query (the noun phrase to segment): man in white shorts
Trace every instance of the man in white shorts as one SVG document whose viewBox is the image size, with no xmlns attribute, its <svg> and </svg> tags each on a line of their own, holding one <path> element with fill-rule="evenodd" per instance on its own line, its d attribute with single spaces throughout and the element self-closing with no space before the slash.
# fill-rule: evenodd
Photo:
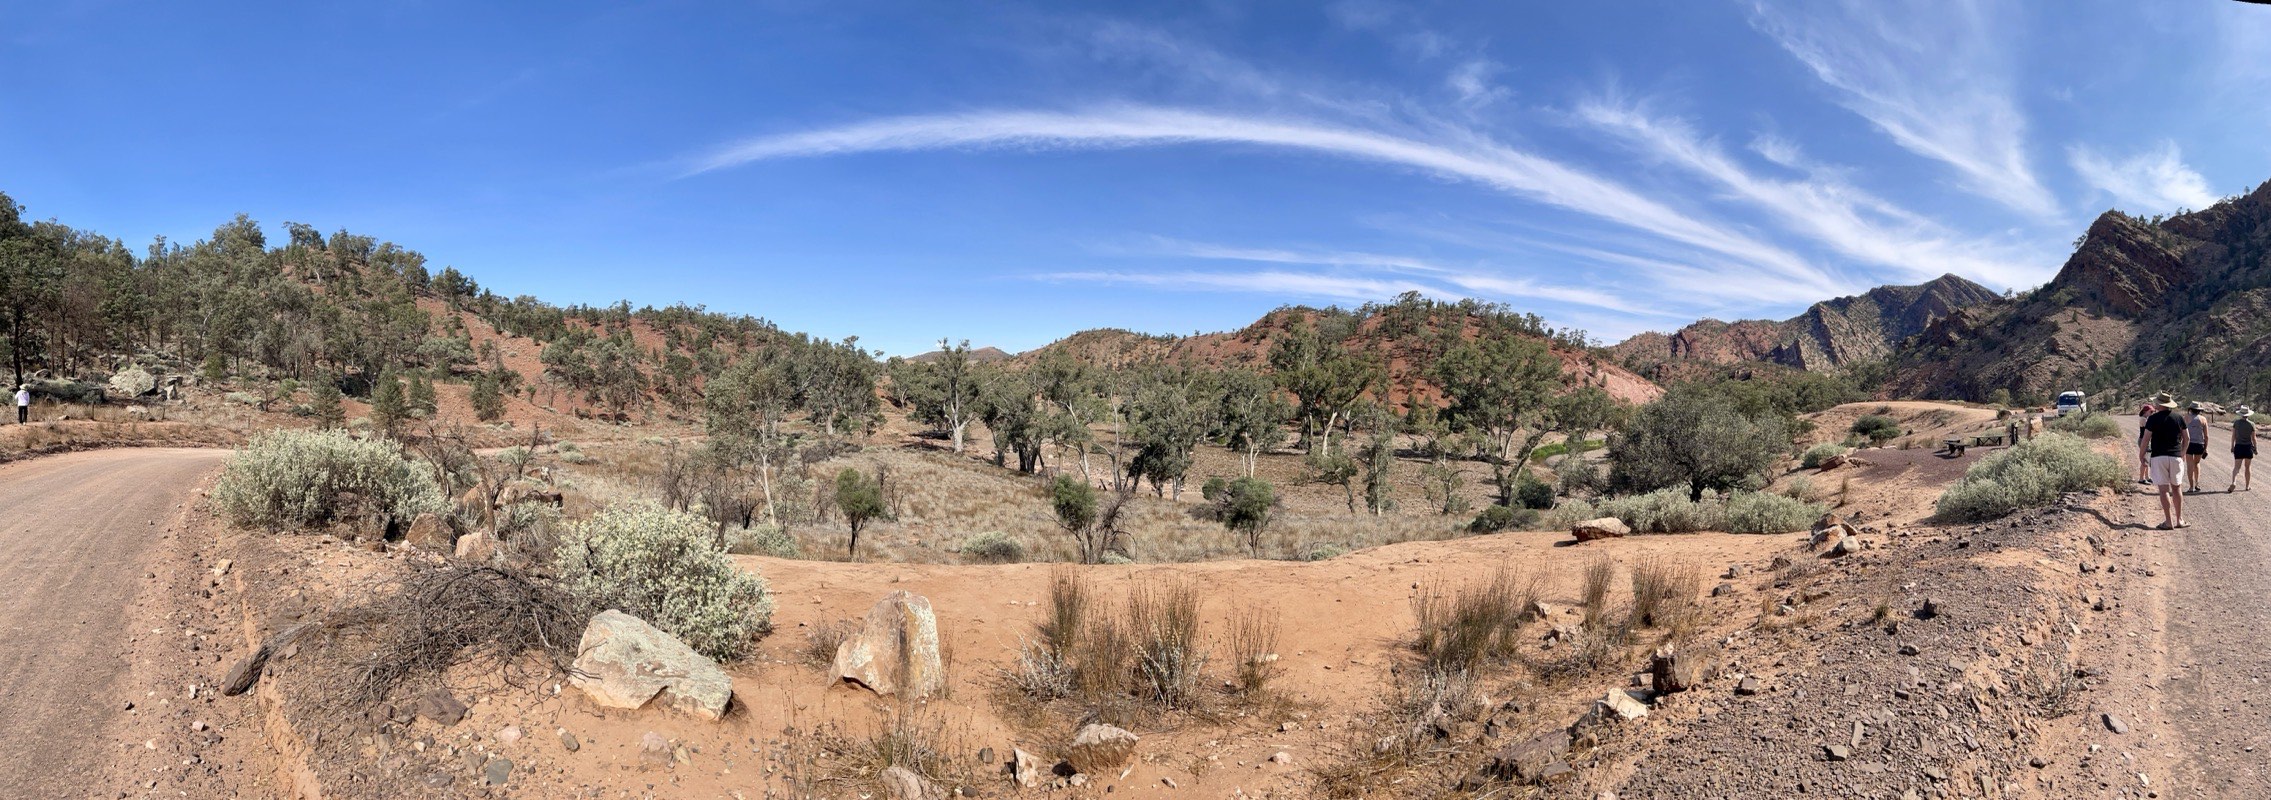
<svg viewBox="0 0 2271 800">
<path fill-rule="evenodd" d="M 2147 466 L 2151 483 L 2159 497 L 2165 520 L 2158 528 L 2165 530 L 2188 527 L 2183 518 L 2181 486 L 2184 482 L 2186 470 L 2183 457 L 2190 438 L 2189 426 L 2174 411 L 2174 399 L 2164 392 L 2150 399 L 2156 411 L 2141 424 L 2138 448 L 2141 463 Z"/>
</svg>

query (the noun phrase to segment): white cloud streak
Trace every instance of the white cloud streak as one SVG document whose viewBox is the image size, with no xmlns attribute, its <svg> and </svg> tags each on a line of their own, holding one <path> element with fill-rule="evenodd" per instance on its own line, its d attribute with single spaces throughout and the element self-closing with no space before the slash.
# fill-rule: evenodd
<svg viewBox="0 0 2271 800">
<path fill-rule="evenodd" d="M 1611 180 L 1471 134 L 1427 141 L 1379 132 L 1308 122 L 1243 117 L 1167 108 L 1125 107 L 1079 112 L 1004 111 L 891 118 L 814 131 L 753 138 L 720 148 L 691 162 L 688 176 L 771 159 L 838 156 L 858 153 L 966 148 L 1092 149 L 1191 144 L 1240 144 L 1303 151 L 1420 170 L 1437 176 L 1475 183 L 1507 194 L 1612 221 L 1670 241 L 1722 255 L 1780 281 L 1808 291 L 1827 292 L 1839 285 L 1831 276 L 1791 252 L 1684 213 Z"/>
<path fill-rule="evenodd" d="M 2069 161 L 2076 173 L 2092 186 L 2128 206 L 2127 210 L 2149 214 L 2169 212 L 2182 208 L 2197 210 L 2206 208 L 2219 200 L 2202 175 L 2185 164 L 2178 146 L 2172 141 L 2163 141 L 2158 146 L 2124 159 L 2115 159 L 2085 145 L 2075 145 L 2069 148 Z"/>
<path fill-rule="evenodd" d="M 1901 147 L 1956 169 L 1960 187 L 2036 218 L 2056 217 L 2059 204 L 2033 173 L 2027 151 L 2026 120 L 2013 96 L 2006 52 L 2008 25 L 1999 30 L 1986 0 L 1904 4 L 1872 0 L 1822 0 L 1774 6 L 1754 2 L 1754 24 L 1838 93 L 1841 104 L 1879 128 Z"/>
<path fill-rule="evenodd" d="M 1164 289 L 1196 291 L 1232 291 L 1276 295 L 1292 295 L 1358 302 L 1374 302 L 1407 292 L 1416 292 L 1431 298 L 1448 300 L 1457 298 L 1427 284 L 1410 281 L 1328 275 L 1304 272 L 1266 270 L 1254 272 L 1230 273 L 1191 271 L 1166 272 L 1080 271 L 1045 273 L 1034 277 L 1044 280 L 1133 285 Z"/>
<path fill-rule="evenodd" d="M 1160 254 L 1197 259 L 1380 270 L 1421 276 L 1425 281 L 1451 285 L 1461 291 L 1451 293 L 1438 288 L 1423 293 L 1433 296 L 1479 295 L 1501 300 L 1512 298 L 1540 300 L 1640 315 L 1669 316 L 1667 312 L 1637 306 L 1609 292 L 1518 278 L 1479 268 L 1449 266 L 1432 261 L 1405 256 L 1345 251 L 1310 252 L 1268 248 L 1240 247 L 1206 243 L 1160 239 Z"/>
<path fill-rule="evenodd" d="M 1626 141 L 1647 154 L 1692 173 L 1764 211 L 1775 222 L 1852 260 L 1898 270 L 1911 279 L 1928 279 L 1950 271 L 1997 285 L 2024 285 L 2038 279 L 2044 268 L 1994 246 L 1958 240 L 1922 217 L 1840 181 L 1817 174 L 1805 180 L 1784 180 L 1751 174 L 1714 143 L 1701 138 L 1683 121 L 1654 117 L 1634 107 L 1597 101 L 1579 105 L 1577 118 Z"/>
</svg>

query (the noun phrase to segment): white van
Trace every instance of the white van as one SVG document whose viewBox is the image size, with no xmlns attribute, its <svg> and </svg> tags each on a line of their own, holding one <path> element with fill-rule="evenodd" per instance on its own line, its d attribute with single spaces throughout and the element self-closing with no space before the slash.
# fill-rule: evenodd
<svg viewBox="0 0 2271 800">
<path fill-rule="evenodd" d="M 2056 399 L 2053 410 L 2056 416 L 2062 417 L 2071 414 L 2087 414 L 2086 393 L 2078 391 L 2070 391 L 2060 394 Z"/>
</svg>

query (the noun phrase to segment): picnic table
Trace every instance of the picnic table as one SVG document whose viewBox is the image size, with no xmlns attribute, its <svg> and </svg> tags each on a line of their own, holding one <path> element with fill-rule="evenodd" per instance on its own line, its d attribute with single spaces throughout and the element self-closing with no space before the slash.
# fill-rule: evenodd
<svg viewBox="0 0 2271 800">
<path fill-rule="evenodd" d="M 1989 447 L 2002 446 L 2006 441 L 2007 437 L 2003 434 L 1983 434 L 1967 437 L 1950 437 L 1943 440 L 1944 452 L 1957 457 L 1964 455 L 1968 447 L 1974 446 Z"/>
</svg>

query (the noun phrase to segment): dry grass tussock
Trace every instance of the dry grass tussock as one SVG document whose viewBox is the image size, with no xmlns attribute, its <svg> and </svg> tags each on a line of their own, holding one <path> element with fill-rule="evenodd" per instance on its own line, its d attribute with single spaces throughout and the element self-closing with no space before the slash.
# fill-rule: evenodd
<svg viewBox="0 0 2271 800">
<path fill-rule="evenodd" d="M 1703 571 L 1694 563 L 1668 556 L 1652 555 L 1644 558 L 1632 568 L 1633 611 L 1633 621 L 1640 626 L 1664 629 L 1676 636 L 1684 636 L 1698 625 L 1701 610 L 1698 601 L 1704 581 Z"/>
<path fill-rule="evenodd" d="M 795 744 L 775 756 L 783 790 L 766 794 L 771 797 L 819 800 L 825 798 L 889 796 L 880 775 L 893 767 L 909 770 L 935 786 L 947 796 L 955 796 L 990 777 L 977 771 L 991 766 L 977 763 L 974 735 L 964 726 L 955 725 L 927 704 L 900 704 L 870 729 L 856 732 L 837 722 L 824 722 L 812 730 L 785 729 L 781 738 Z"/>
<path fill-rule="evenodd" d="M 1503 565 L 1486 578 L 1468 585 L 1455 587 L 1439 581 L 1423 584 L 1410 601 L 1416 624 L 1413 647 L 1420 654 L 1424 668 L 1432 672 L 1472 671 L 1486 660 L 1498 661 L 1512 655 L 1518 642 L 1518 628 L 1528 617 L 1541 588 L 1537 578 Z"/>
<path fill-rule="evenodd" d="M 1205 688 L 1204 678 L 1214 655 L 1201 624 L 1204 600 L 1196 585 L 1182 580 L 1147 581 L 1131 586 L 1123 602 L 1103 597 L 1079 569 L 1064 567 L 1053 573 L 1047 615 L 1020 649 L 1015 663 L 1004 671 L 1002 704 L 1011 717 L 1042 725 L 1051 719 L 1086 716 L 1121 726 L 1164 726 L 1177 714 L 1210 718 L 1221 697 Z M 1250 702 L 1260 701 L 1276 671 L 1277 616 L 1274 611 L 1256 608 L 1234 617 L 1223 643 L 1234 662 L 1230 690 Z M 1078 706 L 1078 713 L 1052 714 L 1043 711 L 1057 702 Z"/>
<path fill-rule="evenodd" d="M 98 448 L 147 446 L 164 447 L 229 447 L 241 443 L 244 437 L 239 431 L 197 422 L 118 420 L 83 420 L 76 417 L 70 421 L 0 426 L 0 463 L 42 455 Z"/>
</svg>

